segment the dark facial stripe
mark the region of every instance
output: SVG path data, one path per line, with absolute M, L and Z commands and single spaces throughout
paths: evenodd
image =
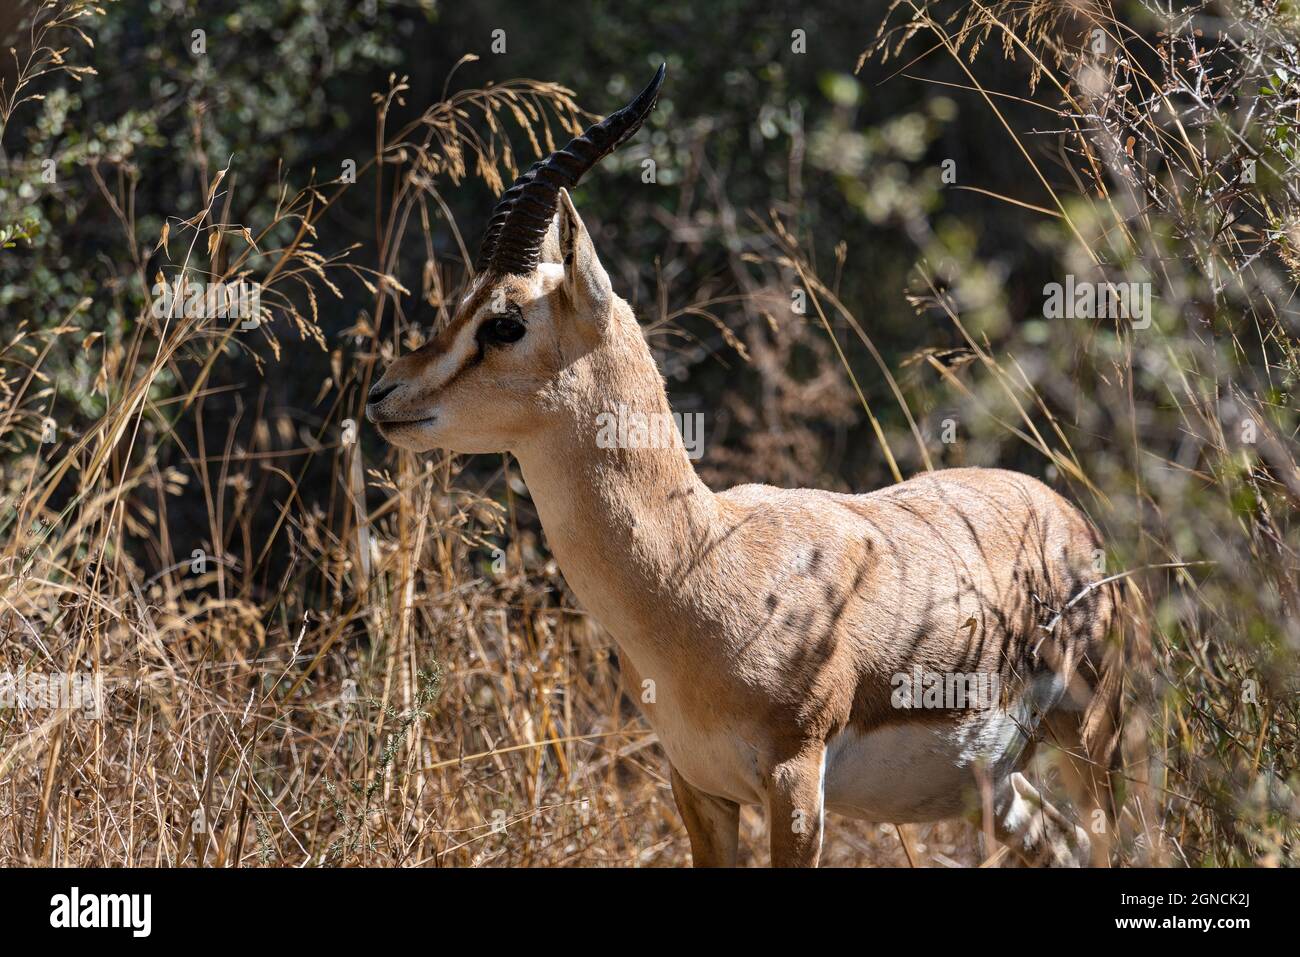
M 484 357 L 484 347 L 482 343 L 476 340 L 474 349 L 458 367 L 441 383 L 437 387 L 438 391 L 445 390 L 459 377 L 470 368 L 478 364 Z
M 421 368 L 450 350 L 460 332 L 477 313 L 494 289 L 497 284 L 489 280 L 456 312 L 446 326 L 412 355 L 421 357 Z

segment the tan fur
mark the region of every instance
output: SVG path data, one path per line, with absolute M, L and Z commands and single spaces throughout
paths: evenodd
M 892 707 L 891 677 L 912 671 L 996 673 L 1011 696 L 1056 674 L 1061 691 L 1046 704 L 1056 728 L 1081 733 L 1096 685 L 1119 680 L 1105 650 L 1117 606 L 1112 586 L 1097 587 L 1067 611 L 1050 634 L 1042 627 L 1099 575 L 1092 569 L 1097 536 L 1076 509 L 1035 479 L 1003 470 L 958 469 L 931 473 L 863 496 L 747 485 L 716 494 L 701 483 L 683 449 L 598 448 L 596 415 L 619 408 L 668 413 L 664 384 L 629 306 L 613 293 L 580 219 L 565 193 L 541 266 L 532 276 L 481 277 L 454 322 L 427 346 L 391 365 L 367 414 L 392 442 L 419 451 L 441 446 L 465 452 L 509 451 L 516 455 L 556 559 L 576 596 L 617 641 L 628 692 L 658 733 L 672 765 L 674 786 L 697 864 L 735 863 L 737 806 L 746 802 L 767 806 L 774 864 L 816 864 L 821 840 L 823 790 L 839 787 L 846 813 L 854 813 L 854 788 L 871 792 L 875 760 L 882 774 L 907 776 L 908 768 L 888 768 L 890 741 L 930 754 L 928 734 L 943 742 L 959 732 L 962 713 Z M 1041 733 L 1036 715 L 1023 742 L 997 754 L 988 770 L 999 835 L 1029 861 L 1074 862 L 1088 842 L 1017 775 Z M 877 801 L 902 803 L 898 816 L 922 820 L 978 805 L 978 754 L 953 770 L 964 798 L 922 781 L 904 780 Z M 517 343 L 477 350 L 473 332 L 503 298 L 522 307 L 528 333 Z

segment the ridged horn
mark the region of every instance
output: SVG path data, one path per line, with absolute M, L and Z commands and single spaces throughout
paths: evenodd
M 561 149 L 535 164 L 518 178 L 500 198 L 489 221 L 476 264 L 477 270 L 516 275 L 530 273 L 537 267 L 544 238 L 557 208 L 559 188 L 573 189 L 585 173 L 636 133 L 655 105 L 666 71 L 663 63 L 647 87 L 629 104 L 592 126 Z

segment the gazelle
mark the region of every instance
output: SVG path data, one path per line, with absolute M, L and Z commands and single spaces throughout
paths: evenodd
M 970 815 L 1029 863 L 1081 864 L 1090 852 L 1089 833 L 1068 820 L 1020 773 L 1039 739 L 1048 735 L 1077 758 L 1085 805 L 1114 812 L 1108 784 L 1119 725 L 1121 658 L 1107 640 L 1118 613 L 1117 593 L 1094 569 L 1098 537 L 1079 512 L 1049 488 L 1025 475 L 1000 470 L 956 469 L 929 473 L 863 496 L 746 485 L 715 494 L 699 480 L 682 446 L 627 448 L 599 439 L 598 416 L 624 408 L 649 415 L 670 414 L 662 378 L 630 307 L 616 293 L 566 189 L 637 130 L 656 102 L 664 67 L 649 86 L 626 106 L 523 174 L 500 199 L 483 241 L 475 280 L 450 323 L 423 347 L 394 361 L 368 395 L 367 417 L 391 443 L 418 452 L 440 447 L 464 453 L 510 452 L 516 457 L 556 558 L 573 592 L 617 642 L 624 681 L 669 756 L 672 786 L 697 866 L 736 863 L 740 805 L 766 807 L 773 865 L 816 865 L 826 809 L 869 821 L 903 823 Z M 993 700 L 954 702 L 932 693 L 937 675 L 944 693 L 971 674 L 997 690 Z

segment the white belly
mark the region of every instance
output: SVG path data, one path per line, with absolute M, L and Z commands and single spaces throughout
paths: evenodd
M 849 727 L 830 741 L 827 751 L 824 784 L 826 808 L 846 816 L 875 822 L 900 823 L 931 821 L 957 816 L 978 808 L 977 766 L 986 768 L 991 782 L 1016 770 L 1028 739 L 1024 731 L 1027 713 L 994 709 L 973 713 L 959 724 L 915 723 L 889 725 L 863 734 Z
M 828 742 L 824 772 L 825 807 L 846 816 L 883 823 L 931 822 L 979 810 L 980 769 L 991 787 L 1018 769 L 1041 718 L 1061 704 L 1065 685 L 1059 676 L 1049 673 L 1035 676 L 1006 705 L 966 712 L 954 723 L 934 721 L 898 723 L 861 733 L 850 727 Z

